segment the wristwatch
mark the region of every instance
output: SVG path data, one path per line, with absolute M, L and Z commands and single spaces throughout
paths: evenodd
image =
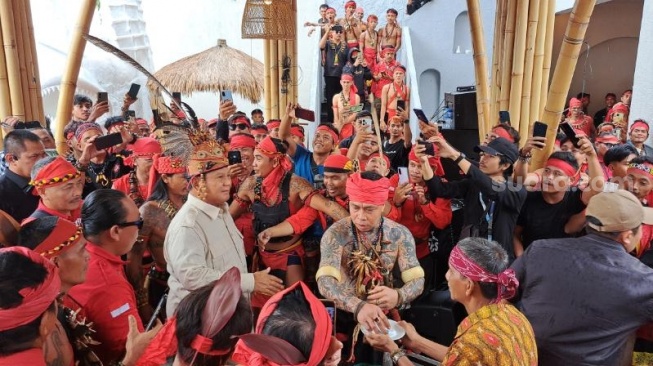
M 466 158 L 466 155 L 464 153 L 460 152 L 460 154 L 454 161 L 455 164 L 457 164 L 461 162 L 462 160 Z
M 399 348 L 391 354 L 391 359 L 394 365 L 395 364 L 396 365 L 402 357 L 406 356 L 406 350 L 401 348 Z

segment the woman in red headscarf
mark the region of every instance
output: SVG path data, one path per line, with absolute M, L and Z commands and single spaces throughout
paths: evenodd
M 576 98 L 572 98 L 569 102 L 569 111 L 565 122 L 567 122 L 575 129 L 583 131 L 588 138 L 593 138 L 595 135 L 595 128 L 594 123 L 592 117 L 588 116 L 583 113 L 582 101 Z
M 255 148 L 253 169 L 256 175 L 248 178 L 241 186 L 230 207 L 231 215 L 235 220 L 250 209 L 254 216 L 253 224 L 254 232 L 257 236 L 267 228 L 275 226 L 299 211 L 304 206 L 304 202 L 310 202 L 310 206 L 328 214 L 337 220 L 348 215 L 346 211 L 340 206 L 328 204 L 325 198 L 319 195 L 314 195 L 313 187 L 304 179 L 293 174 L 293 167 L 290 158 L 286 155 L 287 149 L 285 142 L 268 136 Z M 273 273 L 284 280 L 285 285 L 291 285 L 303 279 L 304 273 L 302 264 L 304 252 L 300 235 L 292 235 L 271 239 L 263 243 L 259 242 L 258 259 L 254 259 L 253 266 L 257 268 L 259 264 L 271 269 Z M 253 306 L 262 306 L 266 298 L 260 294 L 255 293 L 252 299 Z

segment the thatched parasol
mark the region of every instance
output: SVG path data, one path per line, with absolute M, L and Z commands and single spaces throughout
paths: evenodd
M 153 74 L 168 90 L 181 92 L 186 95 L 190 95 L 194 92 L 218 92 L 222 90 L 230 90 L 241 95 L 254 103 L 260 101 L 263 91 L 263 81 L 264 67 L 262 63 L 256 59 L 239 50 L 228 47 L 225 40 L 220 39 L 216 46 L 199 53 L 186 57 L 168 65 Z M 158 91 L 155 84 L 148 82 L 148 87 L 154 91 Z

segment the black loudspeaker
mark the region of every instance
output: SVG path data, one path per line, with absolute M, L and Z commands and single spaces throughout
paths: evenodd
M 473 151 L 475 146 L 479 145 L 479 141 L 478 130 L 450 130 L 442 129 L 441 132 L 444 137 L 449 144 L 466 155 L 471 160 L 478 161 L 478 154 Z M 441 159 L 442 164 L 445 172 L 445 177 L 450 181 L 462 179 L 463 177 L 460 173 L 460 168 L 450 159 Z
M 445 93 L 445 102 L 447 107 L 452 108 L 453 112 L 453 122 L 455 130 L 469 130 L 478 129 L 478 121 L 476 99 L 476 92 L 452 93 Z

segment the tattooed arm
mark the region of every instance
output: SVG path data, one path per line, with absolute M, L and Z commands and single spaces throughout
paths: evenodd
M 165 237 L 170 221 L 165 211 L 159 207 L 157 203 L 150 201 L 141 206 L 139 210 L 144 221 L 143 229 L 140 232 L 140 236 L 144 238 L 146 247 L 151 253 L 156 264 L 161 269 L 166 269 L 166 262 L 164 257 L 163 248 Z
M 348 276 L 342 272 L 341 267 L 343 252 L 343 246 L 339 243 L 347 243 L 348 226 L 335 224 L 326 231 L 322 238 L 320 247 L 321 255 L 320 266 L 317 275 L 317 282 L 320 293 L 325 297 L 334 301 L 337 307 L 343 310 L 353 313 L 358 305 L 362 300 L 356 297 L 353 286 L 349 280 Z M 341 278 L 333 277 L 337 276 Z
M 401 272 L 402 280 L 404 283 L 403 287 L 398 290 L 404 303 L 409 303 L 420 295 L 423 291 L 425 279 L 423 270 L 420 265 L 416 255 L 416 251 L 414 239 L 411 233 L 404 226 L 399 226 L 391 229 L 388 238 L 391 242 L 398 243 L 397 263 Z
M 291 196 L 295 194 L 306 204 L 312 208 L 328 215 L 336 221 L 349 216 L 348 211 L 335 202 L 326 199 L 321 194 L 317 193 L 307 180 L 299 176 L 293 175 L 291 180 L 290 187 Z
M 74 358 L 73 354 L 69 351 L 72 351 L 65 331 L 60 323 L 58 323 L 53 331 L 48 336 L 43 345 L 43 352 L 45 359 L 46 366 L 68 366 L 73 362 Z
M 229 208 L 230 216 L 235 220 L 247 211 L 248 208 L 252 201 L 252 197 L 254 189 L 256 181 L 256 179 L 254 176 L 250 176 L 241 184 L 237 193 L 234 199 Z

